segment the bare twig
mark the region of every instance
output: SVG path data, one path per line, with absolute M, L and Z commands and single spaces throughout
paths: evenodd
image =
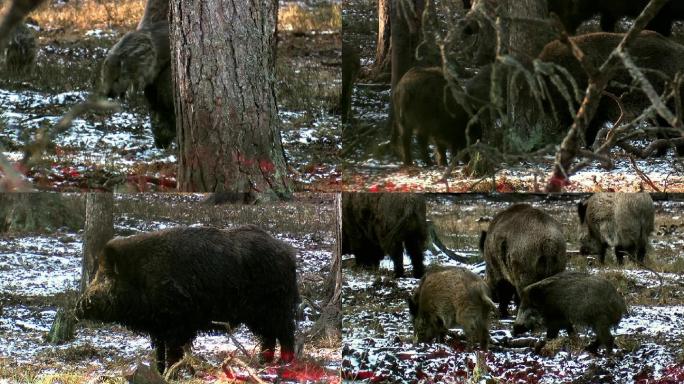
M 634 159 L 634 156 L 630 156 L 630 161 L 633 168 L 639 177 L 646 183 L 654 190 L 657 192 L 661 192 L 661 191 L 653 182 L 650 178 L 639 169 Z

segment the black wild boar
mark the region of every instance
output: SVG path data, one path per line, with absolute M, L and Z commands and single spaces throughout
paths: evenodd
M 654 207 L 652 199 L 648 193 L 596 193 L 585 201 L 578 203 L 578 212 L 582 234 L 580 240 L 580 254 L 598 254 L 601 263 L 605 263 L 605 257 L 608 247 L 613 247 L 618 264 L 623 264 L 625 254 L 632 257 L 641 263 L 645 258 L 649 237 L 654 229 Z
M 684 71 L 684 46 L 670 40 L 652 31 L 643 31 L 627 50 L 639 68 L 643 68 L 646 77 L 653 85 L 659 94 L 663 92 L 668 82 L 672 81 L 677 73 Z M 624 36 L 623 34 L 601 32 L 577 36 L 570 38 L 584 53 L 590 62 L 597 68 L 605 61 Z M 578 84 L 581 91 L 589 85 L 586 73 L 567 45 L 557 39 L 547 44 L 538 58 L 543 61 L 557 64 L 566 68 Z M 600 102 L 597 112 L 587 128 L 585 139 L 587 146 L 591 146 L 604 121 L 615 121 L 620 115 L 620 110 L 613 100 L 604 96 Z M 640 91 L 636 90 L 623 95 L 623 104 L 629 117 L 637 115 L 650 105 L 648 98 Z M 568 110 L 567 102 L 554 86 L 550 86 L 553 102 L 560 121 L 563 125 L 569 127 L 572 123 L 574 117 Z M 607 91 L 619 96 L 625 92 L 624 85 L 630 85 L 633 81 L 626 68 L 620 67 L 615 73 Z M 684 145 L 677 149 L 680 155 L 684 155 Z M 624 84 L 620 88 L 615 84 Z
M 490 300 L 488 287 L 481 278 L 466 268 L 458 267 L 447 267 L 428 272 L 423 278 L 412 296 L 408 300 L 409 311 L 413 320 L 414 332 L 414 338 L 416 342 L 428 343 L 433 341 L 442 342 L 449 328 L 460 326 L 471 343 L 478 343 L 482 349 L 487 349 L 489 340 L 488 324 L 490 311 L 496 311 L 496 305 Z
M 474 87 L 475 83 L 466 84 L 467 104 L 469 111 L 455 100 L 440 68 L 434 67 L 427 68 L 415 67 L 405 73 L 394 89 L 392 93 L 394 113 L 401 145 L 403 160 L 406 165 L 411 165 L 413 161 L 411 153 L 411 142 L 415 133 L 418 142 L 422 160 L 428 165 L 432 164 L 429 153 L 428 145 L 431 140 L 437 149 L 437 164 L 442 165 L 447 165 L 446 150 L 450 150 L 452 159 L 460 149 L 465 148 L 468 142 L 467 137 L 472 144 L 482 137 L 479 124 L 475 123 L 468 127 L 468 123 L 476 108 L 482 104 L 484 100 L 488 100 L 488 90 L 483 87 Z
M 169 147 L 176 134 L 175 117 L 171 73 L 170 56 L 169 24 L 165 20 L 152 23 L 145 23 L 143 28 L 128 33 L 121 38 L 109 51 L 101 69 L 101 93 L 109 97 L 124 97 L 128 89 L 143 89 L 151 111 L 152 125 L 156 147 Z
M 426 217 L 426 205 L 425 198 L 420 194 L 397 193 L 344 193 L 342 200 L 343 238 L 342 243 L 343 253 L 354 254 L 357 265 L 378 268 L 380 262 L 386 254 L 390 255 L 394 265 L 395 277 L 403 277 L 404 273 L 403 260 L 404 249 L 410 257 L 413 269 L 413 277 L 420 278 L 424 273 L 423 256 L 428 235 Z
M 494 300 L 498 302 L 501 318 L 508 315 L 507 308 L 511 298 L 519 298 L 523 288 L 565 269 L 567 261 L 565 236 L 559 223 L 546 213 L 527 204 L 516 204 L 497 214 L 489 225 L 488 231 L 483 231 L 480 240 L 480 246 L 486 265 L 486 280 L 492 292 Z
M 182 357 L 182 347 L 194 339 L 198 331 L 213 329 L 212 322 L 227 322 L 233 327 L 244 323 L 261 341 L 263 359 L 272 361 L 277 339 L 281 347 L 281 360 L 290 361 L 294 356 L 295 308 L 298 298 L 294 251 L 290 246 L 255 226 L 244 226 L 230 230 L 221 230 L 207 227 L 177 228 L 109 240 L 100 256 L 97 273 L 76 305 L 76 316 L 81 318 L 120 323 L 136 331 L 149 334 L 156 351 L 158 370 L 163 371 Z
M 566 329 L 570 334 L 574 333 L 574 325 L 590 326 L 598 337 L 586 349 L 591 352 L 596 353 L 601 345 L 605 346 L 608 352 L 612 351 L 614 339 L 610 331 L 610 327 L 617 326 L 622 318 L 627 312 L 627 308 L 623 298 L 609 281 L 599 277 L 577 272 L 565 271 L 533 284 L 525 288 L 521 295 L 521 302 L 513 330 L 514 335 L 518 335 L 541 325 L 547 328 L 547 339 L 557 338 L 559 330 Z
M 641 13 L 650 0 L 548 0 L 548 10 L 558 15 L 568 32 L 574 34 L 581 23 L 597 14 L 601 15 L 600 20 L 601 30 L 608 32 L 614 32 L 616 21 L 625 16 L 635 18 Z M 684 19 L 684 3 L 680 0 L 672 0 L 667 2 L 655 17 L 649 23 L 646 28 L 660 33 L 666 36 L 670 36 L 673 21 Z

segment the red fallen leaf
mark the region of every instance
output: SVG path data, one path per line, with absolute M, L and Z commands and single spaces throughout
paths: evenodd
M 368 191 L 371 192 L 378 192 L 380 191 L 380 187 L 377 185 L 371 185 L 373 186 L 369 187 Z
M 374 376 L 374 372 L 372 371 L 358 371 L 354 378 L 357 380 L 363 380 L 372 378 Z
M 496 188 L 497 192 L 502 193 L 510 193 L 515 192 L 515 188 L 508 182 L 504 181 L 503 182 L 497 183 Z
M 387 181 L 385 185 L 385 190 L 389 192 L 393 191 L 396 187 L 396 186 L 393 182 L 389 181 Z

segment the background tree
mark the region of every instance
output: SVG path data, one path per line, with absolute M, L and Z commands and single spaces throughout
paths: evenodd
M 84 292 L 88 284 L 94 277 L 98 263 L 98 256 L 108 241 L 113 238 L 114 233 L 113 228 L 113 195 L 110 193 L 88 193 L 86 199 L 85 228 L 83 242 L 83 250 L 82 273 L 80 285 L 80 293 Z
M 370 69 L 370 78 L 374 79 L 377 81 L 383 81 L 390 72 L 391 42 L 391 29 L 390 6 L 391 0 L 378 0 L 378 33 L 377 37 L 375 59 Z
M 281 144 L 275 95 L 275 53 L 278 0 L 263 1 L 213 0 L 200 1 L 172 0 L 171 8 L 172 63 L 175 81 L 175 104 L 179 150 L 178 188 L 182 191 L 224 191 L 240 193 L 254 193 L 282 196 L 290 195 L 291 187 L 287 177 L 286 162 Z

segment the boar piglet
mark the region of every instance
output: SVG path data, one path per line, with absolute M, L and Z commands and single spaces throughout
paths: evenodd
M 544 326 L 547 330 L 547 339 L 552 339 L 558 336 L 559 330 L 564 329 L 570 334 L 574 333 L 574 326 L 586 326 L 591 327 L 597 338 L 585 348 L 592 353 L 596 353 L 601 345 L 606 347 L 607 352 L 611 353 L 614 343 L 614 338 L 610 332 L 610 328 L 618 325 L 623 316 L 628 311 L 623 298 L 609 281 L 600 277 L 578 272 L 566 271 L 550 277 L 526 287 L 522 292 L 520 305 L 513 329 L 514 335 L 519 335 L 528 330 L 533 330 L 537 327 Z
M 487 349 L 489 340 L 488 324 L 490 312 L 496 311 L 496 306 L 489 297 L 489 291 L 483 280 L 477 275 L 465 268 L 459 267 L 444 267 L 428 273 L 423 277 L 419 286 L 408 300 L 409 311 L 413 320 L 414 332 L 414 341 L 428 343 L 434 341 L 440 342 L 444 340 L 447 330 L 454 327 L 461 327 L 471 343 L 477 343 L 483 349 Z

